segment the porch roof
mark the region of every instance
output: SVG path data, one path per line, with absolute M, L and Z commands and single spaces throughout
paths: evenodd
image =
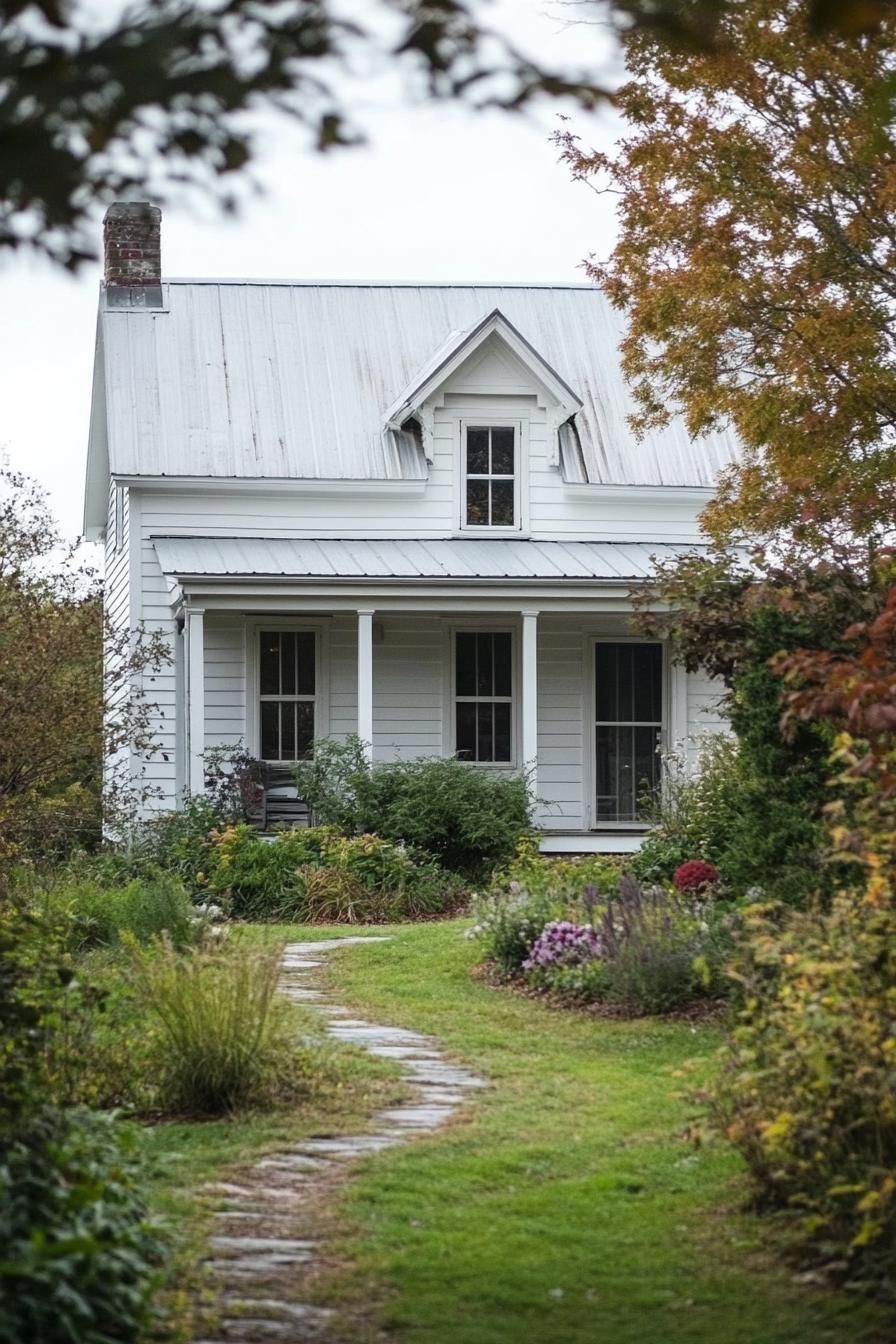
M 694 548 L 670 543 L 576 542 L 465 538 L 447 539 L 300 539 L 228 537 L 156 537 L 154 543 L 163 572 L 173 579 L 269 577 L 273 579 L 289 578 L 332 583 L 341 579 L 452 581 L 501 580 L 542 581 L 572 580 L 613 582 L 645 579 L 653 572 L 653 557 L 671 558 Z

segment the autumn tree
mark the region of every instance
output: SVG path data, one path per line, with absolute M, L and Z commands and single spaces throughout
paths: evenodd
M 574 175 L 618 196 L 619 238 L 610 259 L 590 262 L 588 271 L 629 314 L 623 366 L 639 398 L 641 423 L 660 422 L 680 410 L 694 436 L 720 422 L 733 424 L 744 446 L 743 462 L 727 474 L 704 522 L 717 538 L 739 533 L 768 536 L 784 533 L 818 547 L 839 534 L 875 538 L 896 519 L 896 150 L 891 95 L 896 72 L 896 28 L 889 9 L 876 29 L 856 39 L 814 29 L 800 0 L 749 0 L 723 9 L 712 49 L 673 52 L 649 30 L 635 30 L 625 42 L 628 79 L 617 99 L 629 126 L 613 153 L 590 152 L 570 133 L 560 139 Z
M 104 628 L 100 588 L 96 575 L 79 560 L 76 548 L 62 544 L 40 488 L 16 472 L 0 472 L 0 859 L 13 852 L 49 853 L 98 839 L 103 800 L 109 818 L 140 801 L 141 781 L 118 777 L 114 769 L 104 772 L 112 794 L 103 799 L 103 764 L 113 765 L 127 745 L 151 751 L 150 696 L 140 694 L 135 682 L 144 673 L 148 683 L 166 657 L 166 649 L 151 633 Z

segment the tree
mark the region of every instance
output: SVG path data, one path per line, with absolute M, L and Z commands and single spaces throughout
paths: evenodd
M 630 128 L 613 154 L 588 152 L 571 132 L 559 138 L 574 175 L 619 195 L 619 241 L 607 263 L 591 262 L 589 272 L 630 315 L 623 364 L 639 398 L 641 423 L 659 423 L 680 409 L 694 435 L 720 422 L 731 423 L 745 446 L 744 462 L 725 476 L 717 500 L 703 517 L 716 538 L 745 533 L 768 537 L 785 531 L 818 547 L 845 533 L 875 539 L 896 518 L 896 155 L 892 93 L 896 79 L 896 27 L 887 15 L 874 31 L 856 39 L 814 31 L 801 0 L 747 0 L 723 10 L 713 48 L 673 52 L 649 30 L 636 30 L 625 40 L 629 80 L 617 97 Z
M 76 548 L 63 546 L 40 489 L 18 473 L 0 472 L 0 862 L 11 853 L 37 851 L 45 854 L 98 838 L 103 788 L 103 762 L 113 765 L 128 744 L 141 751 L 151 750 L 149 703 L 136 689 L 137 678 L 158 669 L 168 654 L 161 640 L 147 633 L 104 629 L 99 585 L 92 571 L 78 561 Z M 122 777 L 107 770 L 106 812 L 109 819 L 140 798 L 141 781 Z M 103 642 L 108 657 L 103 672 Z
M 567 97 L 588 108 L 607 95 L 593 71 L 562 71 L 529 59 L 517 49 L 511 32 L 492 27 L 482 0 L 366 0 L 362 17 L 346 17 L 350 8 L 330 0 L 140 0 L 103 24 L 84 0 L 0 0 L 0 249 L 29 245 L 71 269 L 92 255 L 90 208 L 97 201 L 148 194 L 161 205 L 191 182 L 233 205 L 225 184 L 248 165 L 256 148 L 244 114 L 263 105 L 280 109 L 304 125 L 319 150 L 355 142 L 360 134 L 351 111 L 352 78 L 360 67 L 395 68 L 411 89 L 430 97 L 518 111 L 538 96 Z M 582 11 L 661 34 L 671 45 L 711 46 L 723 0 L 585 0 Z M 841 23 L 856 10 L 847 0 L 805 0 L 816 21 Z M 865 0 L 862 19 L 875 24 L 887 0 Z

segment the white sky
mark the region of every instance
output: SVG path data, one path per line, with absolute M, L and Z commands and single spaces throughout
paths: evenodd
M 248 203 L 237 220 L 168 207 L 162 225 L 162 276 L 186 276 L 499 281 L 565 281 L 585 279 L 578 266 L 587 254 L 607 255 L 613 236 L 612 207 L 583 184 L 573 184 L 548 139 L 559 109 L 550 103 L 525 119 L 446 107 L 396 106 L 393 102 L 362 114 L 370 144 L 321 157 L 305 149 L 301 133 L 286 122 L 275 122 L 264 135 L 264 153 L 255 166 L 266 192 Z M 66 536 L 76 536 L 81 530 L 88 419 L 100 264 L 88 266 L 74 279 L 30 258 L 16 257 L 0 262 L 0 454 L 45 485 Z M 569 28 L 545 10 L 552 0 L 498 0 L 498 9 L 512 16 L 516 39 L 538 48 L 542 58 L 583 62 L 610 82 L 615 48 L 609 35 L 593 27 Z M 607 110 L 588 117 L 575 112 L 572 125 L 587 143 L 606 147 L 619 135 L 619 121 Z

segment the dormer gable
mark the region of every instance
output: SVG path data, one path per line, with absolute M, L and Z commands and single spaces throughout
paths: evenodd
M 444 404 L 445 395 L 526 396 L 534 399 L 546 411 L 551 441 L 551 463 L 556 466 L 559 461 L 558 434 L 560 427 L 582 409 L 582 399 L 497 307 L 465 331 L 452 331 L 386 411 L 386 428 L 395 432 L 412 419 L 421 426 L 426 457 L 432 461 L 432 415 L 435 407 Z

